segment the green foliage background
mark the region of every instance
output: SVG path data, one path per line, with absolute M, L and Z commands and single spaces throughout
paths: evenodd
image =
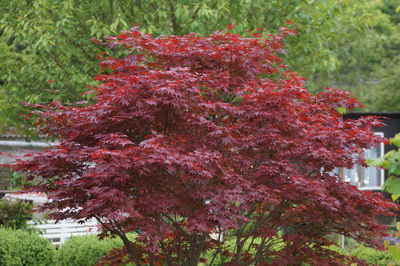
M 102 48 L 90 41 L 91 37 L 101 38 L 106 35 L 111 35 L 130 28 L 133 23 L 139 23 L 143 31 L 157 35 L 175 34 L 179 35 L 194 32 L 204 35 L 223 29 L 229 24 L 235 24 L 234 32 L 242 33 L 257 28 L 265 28 L 265 32 L 273 33 L 283 26 L 298 28 L 299 34 L 286 40 L 288 53 L 284 55 L 291 69 L 308 78 L 308 86 L 310 90 L 317 91 L 326 86 L 335 86 L 353 91 L 366 103 L 366 110 L 375 111 L 394 111 L 400 108 L 396 93 L 398 87 L 399 33 L 400 16 L 397 12 L 398 4 L 396 0 L 192 0 L 100 0 L 96 1 L 82 0 L 10 0 L 0 2 L 0 78 L 0 131 L 9 131 L 11 127 L 18 131 L 28 130 L 33 126 L 18 115 L 26 109 L 19 102 L 46 103 L 57 101 L 69 103 L 87 99 L 82 93 L 87 86 L 95 85 L 93 78 L 98 71 L 98 57 Z M 286 20 L 291 20 L 295 24 L 287 24 Z
M 385 154 L 383 158 L 371 159 L 367 159 L 366 162 L 371 166 L 380 167 L 385 169 L 388 173 L 388 177 L 385 181 L 384 185 L 382 187 L 383 191 L 390 193 L 393 201 L 397 201 L 400 197 L 400 133 L 397 133 L 394 138 L 389 139 L 391 145 L 392 145 L 396 148 L 389 151 Z
M 33 205 L 19 200 L 13 202 L 8 200 L 0 199 L 0 227 L 10 228 L 15 229 L 28 229 L 27 221 L 32 219 Z

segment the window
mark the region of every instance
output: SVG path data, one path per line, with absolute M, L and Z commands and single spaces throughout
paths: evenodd
M 349 182 L 354 185 L 358 186 L 362 190 L 380 190 L 382 185 L 384 182 L 384 170 L 374 167 L 363 167 L 360 165 L 356 165 L 351 169 L 345 169 L 343 168 L 339 169 L 339 174 L 343 180 Z M 382 158 L 384 154 L 384 144 L 380 143 L 379 145 L 370 149 L 364 151 L 363 157 L 366 159 Z M 376 132 L 375 135 L 384 136 L 383 132 Z

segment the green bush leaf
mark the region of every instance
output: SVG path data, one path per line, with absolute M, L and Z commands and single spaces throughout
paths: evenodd
M 398 176 L 400 175 L 400 162 L 394 161 L 394 160 L 390 162 L 388 170 L 390 175 L 391 174 Z
M 387 179 L 385 183 L 384 182 L 383 190 L 392 194 L 392 197 L 393 201 L 397 200 L 400 196 L 400 178 L 393 177 L 389 177 L 391 178 Z
M 399 133 L 395 135 L 395 137 L 390 139 L 390 144 L 394 145 L 398 147 L 400 147 L 400 133 Z
M 400 247 L 395 246 L 391 245 L 388 248 L 388 252 L 397 263 L 399 263 L 400 261 Z
M 366 159 L 366 163 L 370 166 L 380 167 L 383 166 L 384 160 L 382 158 L 378 158 L 374 159 L 370 158 L 371 159 Z

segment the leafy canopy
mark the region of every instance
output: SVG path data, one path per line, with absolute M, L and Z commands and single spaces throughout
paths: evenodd
M 314 265 L 340 265 L 346 258 L 324 247 L 333 244 L 325 237 L 332 233 L 342 234 L 372 246 L 379 247 L 379 237 L 385 229 L 374 221 L 374 215 L 387 215 L 393 204 L 376 195 L 360 190 L 331 173 L 335 167 L 352 167 L 354 155 L 384 140 L 371 132 L 372 127 L 382 125 L 374 117 L 345 121 L 337 110 L 342 107 L 351 110 L 360 104 L 346 92 L 332 88 L 313 96 L 304 87 L 304 79 L 287 70 L 281 58 L 284 37 L 295 32 L 284 27 L 278 35 L 255 34 L 251 39 L 238 34 L 217 32 L 207 38 L 195 35 L 153 37 L 133 28 L 103 42 L 118 58 L 106 55 L 101 64 L 103 72 L 95 78 L 101 84 L 94 88 L 97 92 L 94 103 L 84 106 L 38 105 L 35 114 L 39 116 L 40 133 L 60 140 L 59 144 L 42 152 L 18 159 L 13 166 L 14 170 L 25 171 L 30 179 L 41 177 L 42 182 L 31 188 L 35 191 L 45 192 L 51 200 L 45 207 L 54 211 L 53 217 L 59 220 L 69 218 L 82 221 L 95 217 L 102 226 L 103 236 L 110 234 L 122 238 L 125 248 L 111 254 L 113 264 L 124 263 L 124 257 L 137 264 L 197 265 L 207 259 L 211 266 L 216 259 L 230 265 L 258 265 L 268 262 L 274 265 L 294 265 L 302 262 Z M 128 240 L 127 233 L 138 231 L 139 235 L 134 242 Z
M 360 96 L 369 95 L 370 84 L 366 85 L 372 69 L 381 62 L 386 35 L 374 28 L 392 28 L 391 23 L 386 15 L 379 9 L 381 1 L 361 0 L 335 0 L 315 1 L 293 0 L 289 1 L 273 0 L 266 1 L 262 0 L 163 0 L 130 1 L 126 0 L 97 0 L 94 5 L 92 0 L 68 1 L 40 0 L 31 1 L 9 0 L 0 2 L 0 98 L 0 131 L 6 131 L 13 127 L 20 131 L 32 128 L 30 121 L 22 119 L 17 115 L 27 110 L 19 104 L 22 102 L 47 104 L 53 101 L 67 102 L 71 103 L 91 98 L 90 94 L 84 96 L 80 94 L 89 86 L 97 85 L 92 78 L 99 70 L 96 58 L 101 50 L 89 40 L 94 36 L 98 38 L 107 35 L 114 35 L 131 27 L 131 23 L 139 23 L 144 31 L 156 35 L 181 35 L 195 32 L 205 36 L 231 23 L 235 25 L 235 32 L 244 33 L 248 30 L 267 28 L 275 33 L 290 20 L 299 28 L 301 33 L 286 40 L 290 52 L 284 56 L 291 67 L 310 80 L 309 84 L 314 88 L 320 88 L 333 84 L 354 88 L 357 84 L 361 84 Z M 368 105 L 376 106 L 375 101 Z

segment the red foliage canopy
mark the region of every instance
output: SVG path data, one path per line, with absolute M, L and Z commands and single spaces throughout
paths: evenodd
M 267 264 L 284 265 L 307 263 L 314 265 L 334 265 L 342 262 L 344 258 L 322 246 L 331 244 L 326 238 L 328 234 L 339 233 L 374 246 L 378 245 L 376 239 L 385 231 L 373 219 L 378 214 L 388 214 L 392 204 L 369 192 L 364 192 L 341 180 L 331 171 L 337 167 L 351 167 L 355 163 L 352 155 L 384 140 L 371 132 L 371 127 L 383 125 L 373 117 L 344 121 L 337 109 L 341 107 L 351 110 L 360 105 L 348 92 L 330 89 L 313 96 L 304 87 L 304 79 L 289 71 L 277 55 L 282 52 L 282 39 L 292 31 L 282 28 L 280 34 L 245 38 L 237 34 L 218 32 L 207 38 L 195 35 L 151 37 L 134 28 L 115 37 L 110 37 L 103 43 L 124 56 L 119 58 L 107 57 L 101 64 L 105 72 L 95 78 L 102 83 L 97 89 L 96 103 L 81 107 L 67 107 L 59 104 L 43 107 L 39 110 L 41 134 L 59 138 L 59 144 L 34 155 L 18 159 L 12 168 L 25 171 L 30 178 L 40 177 L 42 181 L 33 190 L 47 193 L 52 201 L 45 207 L 54 211 L 53 218 L 83 220 L 95 217 L 103 226 L 104 234 L 112 234 L 123 238 L 125 248 L 113 254 L 121 260 L 125 253 L 137 264 L 198 265 L 208 251 L 208 264 L 221 258 L 229 265 Z M 127 239 L 126 232 L 140 231 L 135 242 Z M 216 241 L 209 235 L 223 233 L 224 241 Z

